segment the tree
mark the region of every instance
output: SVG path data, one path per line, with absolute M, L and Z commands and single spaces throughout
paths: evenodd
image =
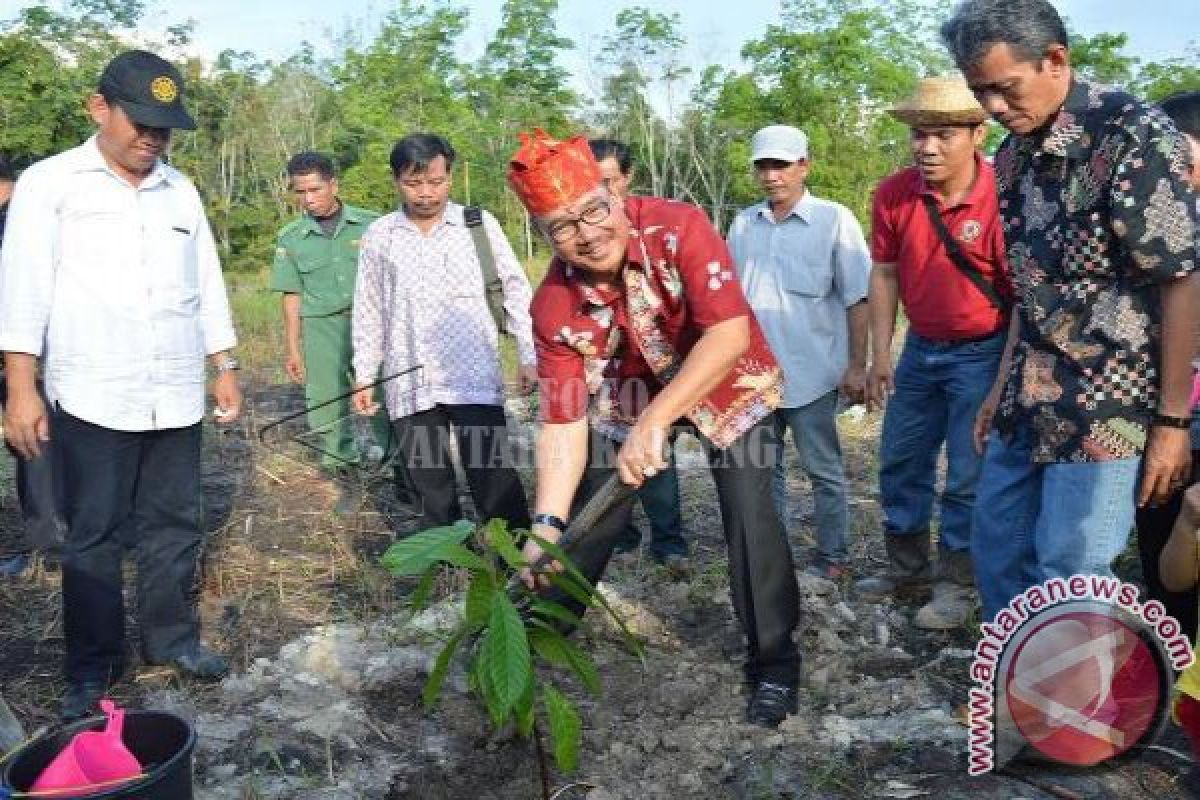
M 395 193 L 388 164 L 389 151 L 397 138 L 415 131 L 455 132 L 472 130 L 474 113 L 464 94 L 464 68 L 455 55 L 455 45 L 466 27 L 467 12 L 441 1 L 427 7 L 409 0 L 401 0 L 397 8 L 387 15 L 379 35 L 365 49 L 348 48 L 332 71 L 335 91 L 339 94 L 344 143 L 353 142 L 359 159 L 345 171 L 344 184 L 348 201 L 376 209 L 393 206 Z
M 680 15 L 656 13 L 640 6 L 618 11 L 615 20 L 615 31 L 605 37 L 600 60 L 602 67 L 609 70 L 602 99 L 603 110 L 598 119 L 601 129 L 631 145 L 637 167 L 647 184 L 646 188 L 651 195 L 670 196 L 676 193 L 674 182 L 677 151 L 675 136 L 676 95 L 680 84 L 690 73 L 690 68 L 682 63 L 683 40 Z M 665 119 L 656 112 L 653 99 L 660 99 L 666 114 Z

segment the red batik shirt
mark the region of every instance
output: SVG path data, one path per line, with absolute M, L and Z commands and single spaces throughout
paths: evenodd
M 541 389 L 541 406 L 544 422 L 563 423 L 578 420 L 590 411 L 591 423 L 600 432 L 620 440 L 663 385 L 671 380 L 705 328 L 744 315 L 751 319 L 751 345 L 726 378 L 685 416 L 717 447 L 726 447 L 779 406 L 783 386 L 781 372 L 744 297 L 726 244 L 698 207 L 662 198 L 632 197 L 625 202 L 631 228 L 621 289 L 603 292 L 583 281 L 580 271 L 556 258 L 531 302 Z

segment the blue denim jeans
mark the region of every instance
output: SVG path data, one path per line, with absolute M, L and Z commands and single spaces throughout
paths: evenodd
M 821 563 L 843 565 L 849 561 L 847 545 L 848 511 L 843 458 L 836 426 L 838 391 L 834 390 L 805 406 L 776 409 L 775 416 L 782 448 L 789 429 L 799 454 L 801 465 L 813 486 L 818 557 Z M 787 508 L 786 469 L 781 456 L 774 472 L 773 498 L 781 520 L 787 525 Z
M 945 443 L 948 471 L 940 500 L 939 545 L 944 550 L 962 552 L 970 548 L 972 516 L 982 459 L 973 444 L 973 426 L 978 410 L 996 378 L 1005 338 L 1003 333 L 982 341 L 957 344 L 938 344 L 910 332 L 895 371 L 895 392 L 888 401 L 883 425 L 880 452 L 880 486 L 885 532 L 892 535 L 928 535 L 933 515 L 938 456 Z
M 1096 462 L 1040 464 L 1032 461 L 1029 431 L 1023 429 L 1009 442 L 993 434 L 988 444 L 979 485 L 971 546 L 977 585 L 981 593 L 984 621 L 989 621 L 1023 590 L 1052 578 L 1064 578 L 1077 574 L 1111 575 L 1112 561 L 1123 551 L 1133 525 L 1140 458 Z

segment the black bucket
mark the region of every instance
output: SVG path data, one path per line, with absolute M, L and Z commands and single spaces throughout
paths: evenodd
M 173 714 L 159 711 L 128 711 L 125 717 L 122 738 L 126 746 L 142 765 L 144 776 L 116 787 L 81 795 L 89 800 L 193 800 L 193 754 L 196 738 L 193 728 L 187 721 Z M 41 773 L 68 744 L 77 732 L 103 730 L 107 720 L 104 716 L 78 722 L 52 732 L 32 742 L 10 759 L 3 771 L 3 786 L 18 792 L 28 791 Z M 55 799 L 70 800 L 72 794 L 54 794 Z

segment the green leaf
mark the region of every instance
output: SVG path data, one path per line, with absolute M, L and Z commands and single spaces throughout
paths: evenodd
M 531 680 L 522 696 L 514 709 L 514 713 L 517 729 L 520 735 L 527 738 L 533 733 L 535 721 L 535 683 Z
M 602 687 L 597 669 L 589 656 L 581 649 L 565 639 L 563 643 L 564 650 L 570 662 L 570 667 L 588 692 L 594 696 L 599 695 Z
M 530 607 L 532 612 L 547 620 L 556 620 L 572 627 L 577 627 L 581 621 L 579 616 L 562 605 L 553 601 L 538 599 L 533 602 Z
M 465 605 L 466 627 L 472 632 L 478 631 L 486 625 L 490 617 L 493 603 L 497 591 L 495 582 L 490 573 L 482 572 L 475 575 L 467 591 Z
M 437 575 L 437 570 L 429 569 L 423 574 L 416 588 L 410 598 L 408 604 L 411 609 L 415 612 L 423 611 L 428 605 Z
M 564 640 L 562 636 L 546 628 L 534 627 L 527 632 L 533 652 L 546 662 L 554 666 L 565 667 L 570 667 L 570 660 L 563 647 Z
M 441 553 L 441 559 L 455 566 L 467 569 L 477 573 L 489 571 L 489 564 L 478 555 L 460 544 L 448 544 Z
M 577 711 L 568 699 L 548 683 L 542 686 L 542 697 L 550 728 L 555 759 L 558 769 L 565 774 L 573 773 L 577 767 L 582 734 L 582 725 Z
M 490 684 L 495 704 L 493 719 L 505 720 L 533 679 L 532 661 L 525 629 L 518 612 L 504 593 L 496 592 L 486 631 L 478 655 L 481 677 Z
M 592 588 L 591 582 L 581 573 L 567 554 L 558 544 L 545 539 L 530 532 L 530 537 L 549 555 L 563 566 L 565 573 L 584 586 Z
M 445 551 L 449 548 L 459 546 L 471 533 L 473 529 L 469 522 L 461 521 L 453 525 L 430 529 L 416 533 L 392 544 L 380 559 L 382 566 L 394 574 L 402 576 L 411 576 L 420 575 L 436 563 L 446 560 Z
M 448 640 L 436 659 L 434 668 L 430 674 L 423 688 L 422 697 L 425 706 L 430 707 L 437 703 L 450 663 L 454 655 L 467 632 L 465 629 L 460 629 Z
M 507 528 L 507 523 L 503 520 L 493 519 L 485 526 L 484 533 L 485 541 L 505 562 L 509 568 L 515 570 L 526 566 L 526 560 L 521 552 L 516 546 L 514 536 Z
M 544 575 L 552 587 L 560 590 L 585 607 L 594 607 L 597 602 L 593 599 L 595 593 L 582 586 L 571 576 L 565 573 L 549 572 Z
M 535 627 L 529 631 L 529 639 L 534 652 L 548 664 L 568 669 L 576 676 L 587 691 L 594 696 L 599 695 L 602 689 L 598 672 L 589 656 L 559 633 L 547 627 Z

